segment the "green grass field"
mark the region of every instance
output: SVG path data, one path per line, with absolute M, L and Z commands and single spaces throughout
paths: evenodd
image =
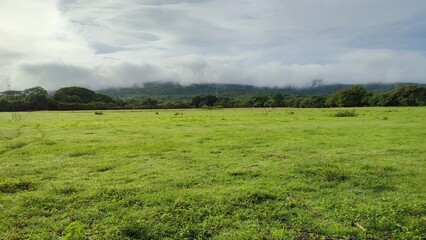
M 95 115 L 93 111 L 0 113 L 0 239 L 79 239 L 79 230 L 84 239 L 339 239 L 426 239 L 426 107 L 411 108 L 359 108 L 357 117 L 332 117 L 338 109 L 260 109 L 104 111 L 102 115 Z

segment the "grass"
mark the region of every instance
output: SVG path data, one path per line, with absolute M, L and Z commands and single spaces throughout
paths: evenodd
M 104 111 L 102 115 L 94 115 L 93 111 L 20 113 L 19 121 L 10 113 L 0 113 L 0 239 L 80 239 L 82 234 L 86 239 L 424 239 L 426 231 L 426 127 L 425 122 L 426 108 L 358 108 L 356 117 L 346 118 L 334 117 L 335 109 L 227 109 L 205 110 Z
M 356 109 L 348 110 L 344 109 L 346 110 L 340 110 L 334 113 L 333 116 L 338 117 L 356 117 L 357 115 L 356 111 L 354 110 Z

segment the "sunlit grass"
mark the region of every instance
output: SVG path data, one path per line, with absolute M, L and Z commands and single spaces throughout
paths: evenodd
M 24 112 L 17 118 L 10 113 L 0 113 L 0 239 L 57 239 L 63 237 L 74 227 L 82 228 L 87 238 L 98 239 L 305 239 L 313 238 L 420 239 L 426 234 L 426 126 L 425 122 L 426 108 L 358 108 L 354 117 L 334 117 L 337 109 L 239 109 L 203 110 L 105 111 L 96 115 L 94 111 L 62 112 Z

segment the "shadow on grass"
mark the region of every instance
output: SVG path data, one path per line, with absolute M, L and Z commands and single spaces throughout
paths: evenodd
M 21 191 L 25 191 L 34 190 L 36 186 L 36 185 L 34 182 L 30 181 L 21 181 L 19 182 L 12 182 L 0 184 L 0 192 L 3 193 L 16 193 Z

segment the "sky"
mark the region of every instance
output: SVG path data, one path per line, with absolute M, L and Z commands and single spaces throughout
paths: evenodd
M 210 0 L 0 0 L 0 91 L 12 89 L 20 90 L 40 85 L 50 91 L 67 86 L 80 86 L 95 89 L 141 86 L 146 82 L 161 81 L 171 81 L 186 85 L 197 83 L 230 83 L 274 87 L 294 86 L 299 87 L 309 86 L 315 79 L 327 84 L 335 83 L 358 84 L 373 82 L 407 82 L 426 83 L 426 0 Z

